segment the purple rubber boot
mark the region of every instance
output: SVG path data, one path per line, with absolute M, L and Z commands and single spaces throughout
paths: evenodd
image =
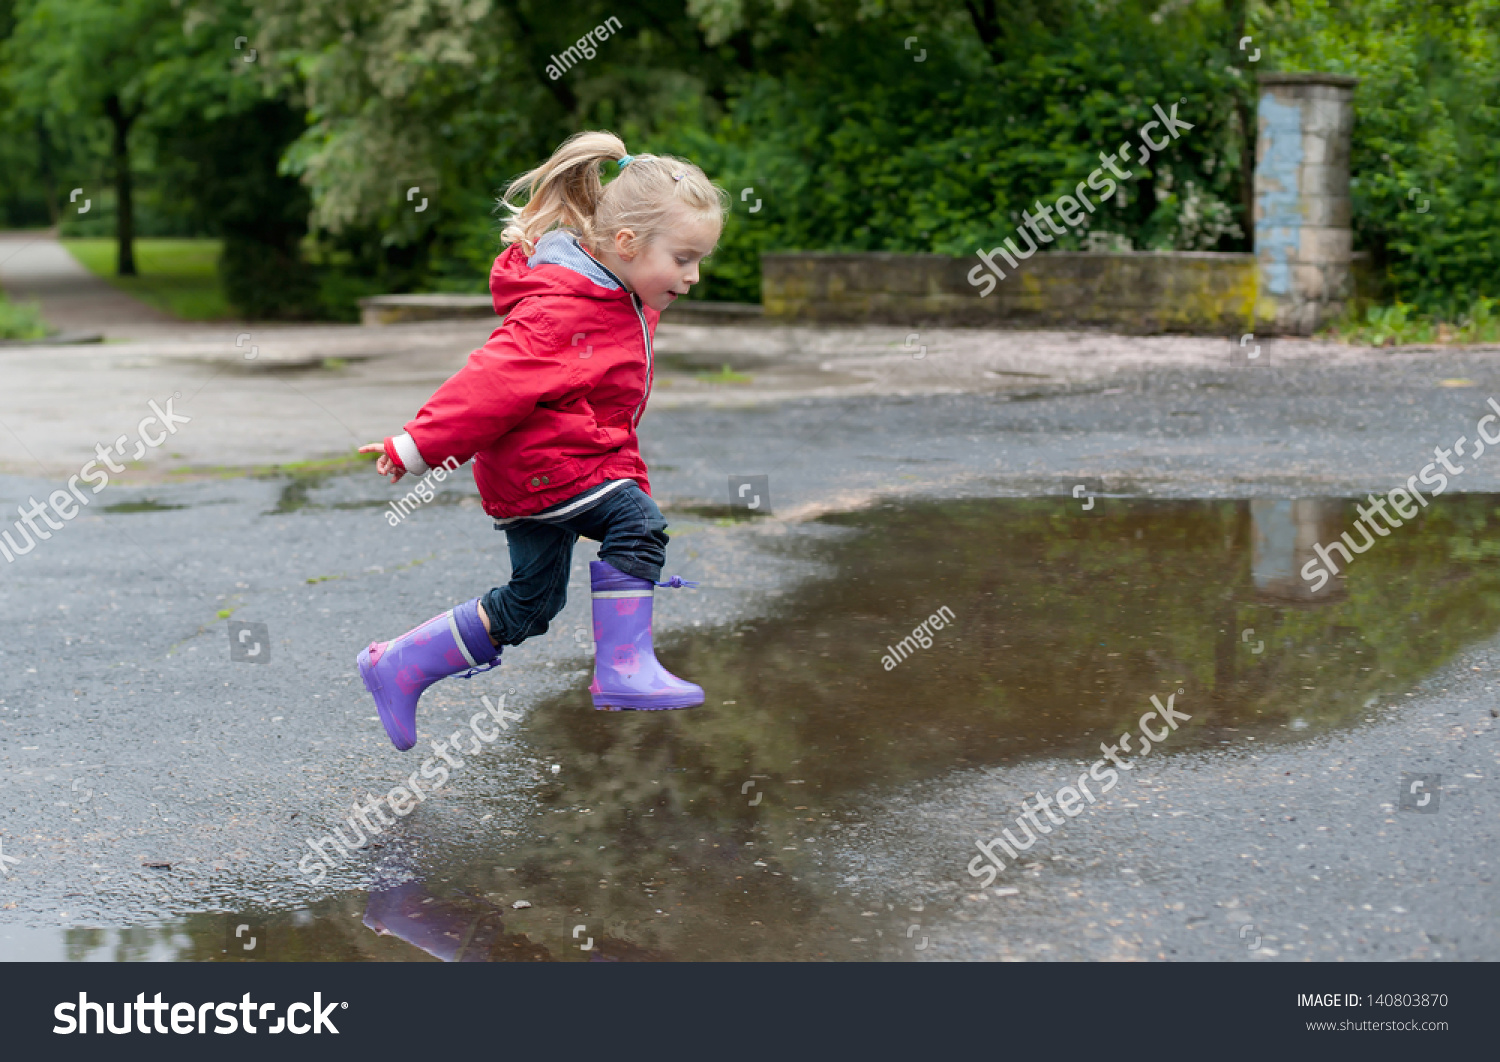
M 357 661 L 366 689 L 373 695 L 381 722 L 396 748 L 404 752 L 416 743 L 415 712 L 421 693 L 439 679 L 465 671 L 464 678 L 500 665 L 500 650 L 494 647 L 478 615 L 478 598 L 437 616 L 394 640 L 370 645 L 359 653 Z
M 703 688 L 672 676 L 655 658 L 652 636 L 654 586 L 697 586 L 678 577 L 660 584 L 625 574 L 606 562 L 594 561 L 590 565 L 595 652 L 595 675 L 590 691 L 597 710 L 667 710 L 689 708 L 705 703 Z

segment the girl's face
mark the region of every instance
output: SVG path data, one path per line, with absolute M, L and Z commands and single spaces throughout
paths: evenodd
M 632 229 L 618 232 L 612 245 L 603 252 L 601 259 L 646 305 L 659 312 L 663 311 L 699 281 L 699 263 L 714 249 L 720 234 L 720 223 L 716 216 L 695 214 L 675 204 L 664 220 L 663 230 L 647 242 L 631 246 L 636 237 Z

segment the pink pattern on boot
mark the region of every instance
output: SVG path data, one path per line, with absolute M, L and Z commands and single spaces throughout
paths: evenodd
M 395 676 L 395 681 L 402 692 L 411 695 L 423 689 L 426 676 L 420 668 L 413 665 L 398 670 Z
M 614 647 L 611 663 L 614 669 L 626 676 L 633 677 L 641 669 L 636 647 L 633 643 L 628 643 Z

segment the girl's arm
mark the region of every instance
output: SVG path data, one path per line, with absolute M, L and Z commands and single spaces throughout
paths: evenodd
M 393 469 L 421 474 L 453 457 L 463 464 L 523 421 L 541 403 L 560 400 L 582 385 L 574 360 L 561 355 L 562 346 L 553 336 L 548 315 L 537 306 L 518 306 L 484 346 L 473 352 L 465 366 L 440 387 L 405 428 L 405 434 L 387 439 L 382 448 Z

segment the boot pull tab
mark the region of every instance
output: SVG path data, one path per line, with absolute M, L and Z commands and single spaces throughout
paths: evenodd
M 697 588 L 700 584 L 695 581 L 690 581 L 684 580 L 679 576 L 673 576 L 670 580 L 663 582 L 658 582 L 654 585 L 661 587 L 682 588 Z

